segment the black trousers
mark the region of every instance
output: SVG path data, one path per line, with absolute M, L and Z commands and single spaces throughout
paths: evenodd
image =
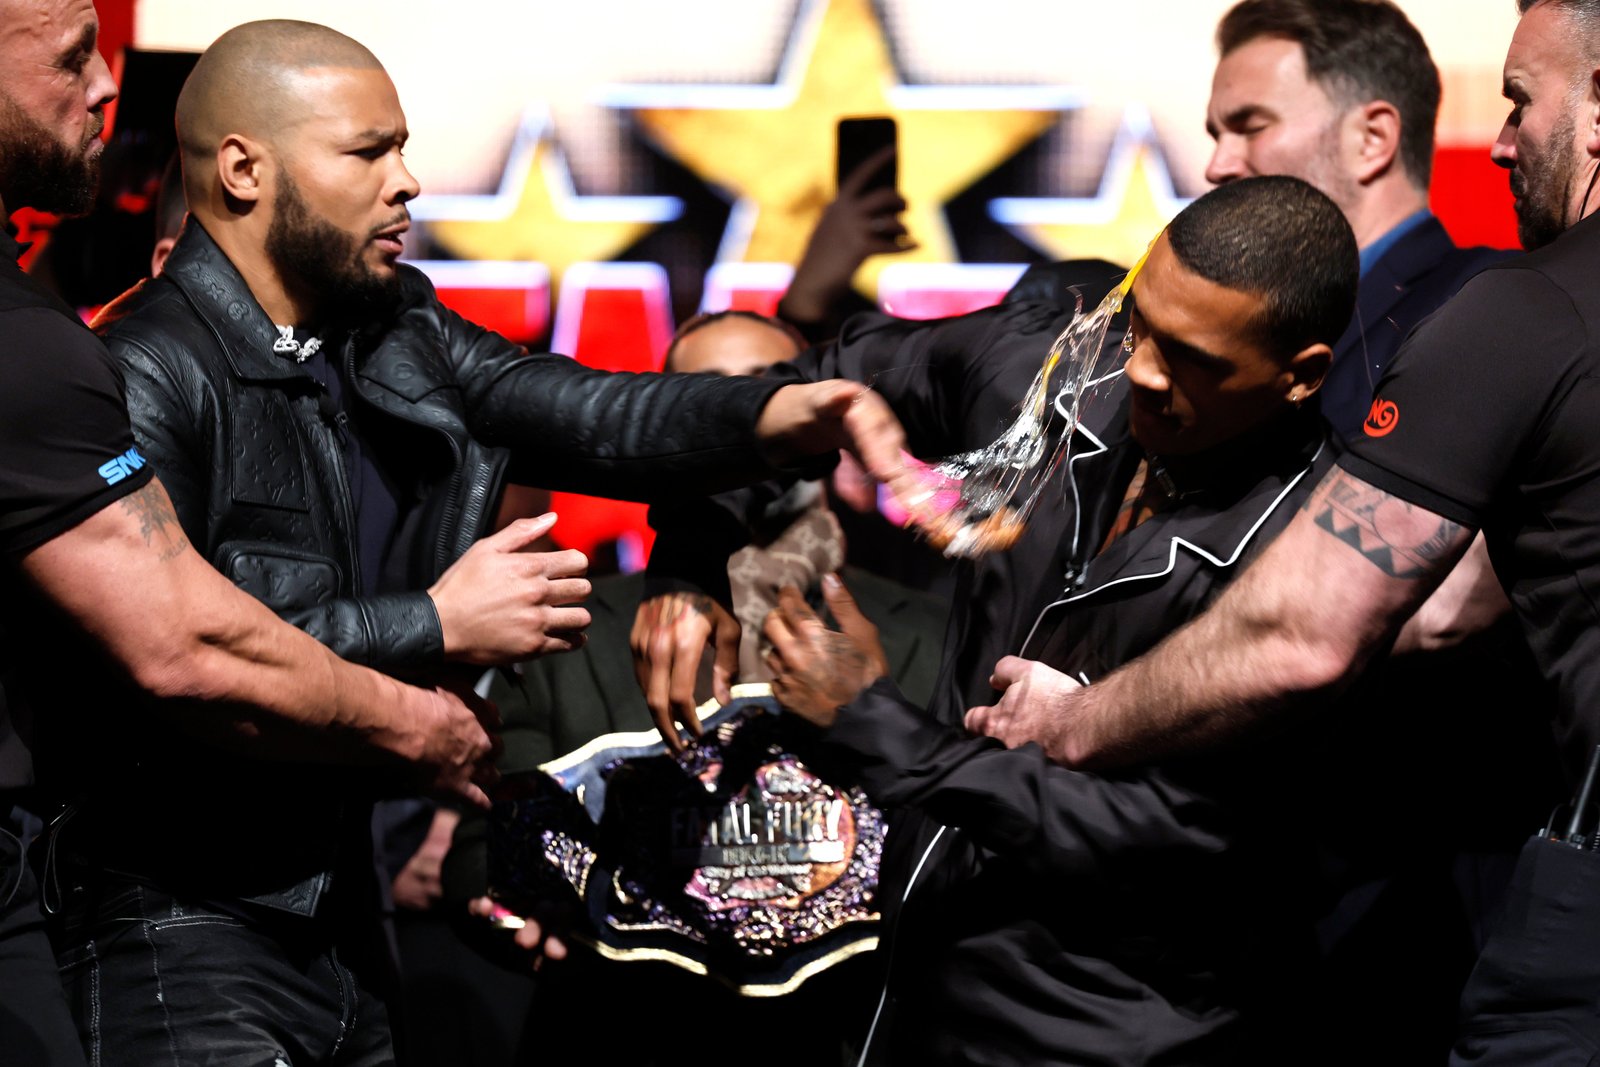
M 36 882 L 24 858 L 19 824 L 8 809 L 0 812 L 0 1060 L 9 1063 L 58 1067 L 84 1067 L 85 1058 L 58 979 L 54 956 L 45 932 Z
M 1525 844 L 1508 892 L 1503 918 L 1482 953 L 1463 994 L 1461 1031 L 1450 1062 L 1455 1067 L 1529 1067 L 1587 1067 L 1600 1064 L 1600 854 L 1581 851 L 1536 837 Z
M 59 968 L 91 1067 L 310 1067 L 377 1067 L 395 1062 L 387 1014 L 381 999 L 349 965 L 345 943 L 333 924 L 290 916 L 253 918 L 180 898 L 139 882 L 99 874 L 70 878 L 58 947 Z

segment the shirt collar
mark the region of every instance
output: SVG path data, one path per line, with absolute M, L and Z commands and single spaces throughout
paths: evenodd
M 1424 208 L 1403 220 L 1369 245 L 1360 250 L 1360 275 L 1363 279 L 1372 267 L 1403 237 L 1433 217 L 1430 211 Z

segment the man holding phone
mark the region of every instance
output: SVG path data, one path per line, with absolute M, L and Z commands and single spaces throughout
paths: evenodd
M 891 117 L 841 118 L 836 133 L 836 198 L 823 210 L 792 280 L 778 306 L 777 316 L 795 326 L 810 343 L 831 339 L 847 316 L 874 306 L 854 291 L 851 284 L 858 267 L 871 256 L 908 252 L 918 247 L 899 217 L 907 205 L 898 191 L 897 126 Z

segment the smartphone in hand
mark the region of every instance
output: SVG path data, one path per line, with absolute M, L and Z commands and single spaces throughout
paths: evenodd
M 836 139 L 836 188 L 843 186 L 851 174 L 872 156 L 887 148 L 894 148 L 897 143 L 897 127 L 894 119 L 887 117 L 850 117 L 838 121 Z M 863 192 L 879 188 L 895 188 L 898 184 L 897 156 L 891 156 L 873 175 L 863 188 Z

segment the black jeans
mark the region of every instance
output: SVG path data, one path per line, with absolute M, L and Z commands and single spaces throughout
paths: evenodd
M 43 1067 L 84 1067 L 84 1056 L 56 975 L 55 961 L 45 932 L 35 879 L 24 859 L 19 824 L 8 807 L 0 812 L 0 1062 Z
M 1512 879 L 1502 919 L 1486 945 L 1463 993 L 1461 1031 L 1450 1062 L 1455 1067 L 1527 1067 L 1589 1067 L 1600 1064 L 1600 854 L 1585 852 L 1535 837 L 1526 844 Z
M 341 958 L 341 940 L 330 923 L 287 916 L 259 918 L 186 901 L 135 881 L 99 874 L 74 877 L 64 903 L 58 963 L 91 1067 L 186 1067 L 203 1064 L 207 1067 L 366 1067 L 394 1063 L 387 1015 L 382 1003 Z

